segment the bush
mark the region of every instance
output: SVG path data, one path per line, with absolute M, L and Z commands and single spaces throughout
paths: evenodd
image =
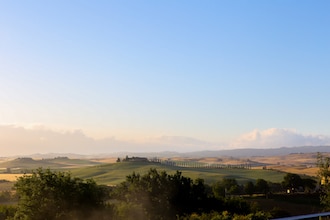
M 19 198 L 15 219 L 31 219 L 36 220 L 51 219 L 78 219 L 80 218 L 87 219 L 97 212 L 103 212 L 105 207 L 106 192 L 104 188 L 99 186 L 92 180 L 85 180 L 71 177 L 70 173 L 62 172 L 53 172 L 48 169 L 44 170 L 40 168 L 30 175 L 26 175 L 19 177 L 14 187 L 16 190 Z

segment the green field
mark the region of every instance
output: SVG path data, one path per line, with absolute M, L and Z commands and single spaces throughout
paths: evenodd
M 8 172 L 8 169 L 10 169 L 10 172 L 17 173 L 22 173 L 42 167 L 45 169 L 49 168 L 50 169 L 54 169 L 59 170 L 64 169 L 71 169 L 76 167 L 80 167 L 93 166 L 102 163 L 94 162 L 89 160 L 77 159 L 70 159 L 66 157 L 57 157 L 59 158 L 47 159 L 42 159 L 38 160 L 30 158 L 18 158 L 4 162 L 0 163 L 0 173 Z
M 72 175 L 82 178 L 92 178 L 99 184 L 111 185 L 115 185 L 120 183 L 124 181 L 126 177 L 134 172 L 137 173 L 143 174 L 147 173 L 150 168 L 155 168 L 160 171 L 164 169 L 167 173 L 172 174 L 179 170 L 183 176 L 189 177 L 193 179 L 200 178 L 204 179 L 206 183 L 211 184 L 223 178 L 234 178 L 241 184 L 248 181 L 254 181 L 257 179 L 261 178 L 274 183 L 282 181 L 285 175 L 285 173 L 279 171 L 258 169 L 258 170 L 253 169 L 249 169 L 227 168 L 217 169 L 197 168 L 177 167 L 173 167 L 159 164 L 143 162 L 123 162 L 119 163 L 116 163 L 100 165 L 89 167 L 73 169 L 71 171 Z
M 70 171 L 73 176 L 79 177 L 84 179 L 91 178 L 95 180 L 98 184 L 111 185 L 116 185 L 124 181 L 126 177 L 134 172 L 144 174 L 148 172 L 151 168 L 155 168 L 160 171 L 164 170 L 171 175 L 177 171 L 181 171 L 183 176 L 189 177 L 193 180 L 199 178 L 204 179 L 206 184 L 211 184 L 224 178 L 235 178 L 239 184 L 243 184 L 248 181 L 254 181 L 257 179 L 264 179 L 271 182 L 277 183 L 282 181 L 284 176 L 286 173 L 274 170 L 258 169 L 226 168 L 202 168 L 180 167 L 176 167 L 165 165 L 159 163 L 141 162 L 100 163 L 88 160 L 61 158 L 35 160 L 31 158 L 18 158 L 13 160 L 0 163 L 0 173 L 7 174 L 9 168 L 11 173 L 27 173 L 40 167 L 46 169 Z M 4 176 L 3 179 L 7 179 Z
M 182 172 L 182 176 L 189 177 L 193 180 L 200 178 L 204 180 L 206 184 L 210 185 L 225 178 L 233 178 L 237 180 L 238 184 L 242 185 L 248 181 L 254 182 L 258 179 L 263 179 L 270 182 L 277 183 L 281 183 L 287 173 L 281 171 L 269 169 L 225 168 L 198 168 L 171 166 L 159 163 L 147 162 L 120 162 L 116 163 L 108 162 L 96 162 L 92 160 L 76 159 L 71 159 L 63 157 L 60 158 L 36 160 L 31 158 L 18 158 L 13 160 L 0 163 L 0 191 L 12 191 L 14 184 L 17 177 L 24 175 L 25 171 L 29 175 L 30 171 L 41 167 L 44 169 L 50 168 L 51 170 L 64 171 L 69 171 L 73 177 L 78 177 L 84 179 L 94 179 L 98 185 L 117 185 L 125 181 L 126 177 L 134 172 L 142 175 L 147 173 L 152 167 L 160 171 L 165 171 L 169 174 L 173 174 L 177 171 Z M 254 203 L 263 210 L 270 211 L 274 209 L 283 210 L 290 214 L 298 215 L 303 214 L 312 213 L 320 210 L 318 197 L 315 198 L 310 195 L 301 198 L 294 195 L 279 194 L 277 195 L 273 194 L 268 197 L 258 195 L 246 197 L 250 202 Z M 185 164 L 192 165 L 196 164 L 193 160 L 191 164 L 185 162 Z

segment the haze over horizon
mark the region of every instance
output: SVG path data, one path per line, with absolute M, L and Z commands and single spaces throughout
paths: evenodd
M 244 148 L 270 148 L 330 144 L 330 104 L 329 99 L 330 83 L 330 2 L 325 0 L 315 1 L 194 1 L 67 1 L 61 0 L 52 2 L 37 0 L 33 1 L 0 1 L 0 149 L 3 155 L 42 153 L 102 153 L 128 150 L 138 152 L 166 150 L 184 152 L 200 150 L 214 150 Z
M 88 136 L 79 130 L 71 131 L 56 131 L 40 126 L 27 128 L 10 125 L 4 126 L 3 124 L 0 128 L 0 149 L 3 149 L 0 156 L 16 156 L 23 155 L 56 153 L 61 154 L 67 154 L 72 153 L 77 154 L 88 155 L 107 154 L 123 152 L 142 153 L 164 152 L 169 151 L 183 153 L 201 151 L 211 151 L 235 149 L 265 149 L 287 147 L 316 146 L 330 146 L 330 136 L 318 135 L 308 135 L 299 133 L 291 129 L 281 129 L 273 128 L 261 131 L 257 130 L 241 135 L 230 142 L 210 142 L 189 137 L 179 136 L 165 136 L 151 137 L 141 140 L 122 140 L 114 137 L 97 139 Z

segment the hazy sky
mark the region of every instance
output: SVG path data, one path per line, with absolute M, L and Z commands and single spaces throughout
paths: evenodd
M 83 138 L 96 142 L 111 140 L 132 143 L 132 150 L 144 150 L 144 142 L 152 142 L 155 150 L 175 150 L 179 145 L 184 150 L 230 147 L 255 137 L 283 134 L 306 138 L 327 140 L 330 135 L 330 2 L 326 0 L 310 1 L 304 0 L 252 1 L 217 1 L 170 0 L 148 1 L 84 1 L 64 0 L 50 1 L 33 0 L 27 1 L 0 1 L 0 123 L 2 132 L 0 142 L 1 149 L 7 151 L 13 145 L 18 152 L 23 145 L 28 153 L 29 146 L 21 134 L 22 130 L 31 138 L 36 132 L 39 140 L 47 139 L 40 132 L 58 133 L 57 144 L 48 151 L 64 150 L 79 152 L 74 143 L 65 148 L 61 141 L 64 136 L 79 134 L 84 137 L 80 140 L 87 148 L 94 145 Z M 255 146 L 277 147 L 278 138 L 272 142 L 253 142 Z M 177 144 L 158 149 L 154 141 L 164 143 L 170 139 Z M 284 137 L 279 145 L 290 145 L 307 144 L 307 142 L 286 142 Z M 199 147 L 189 147 L 189 142 L 193 142 Z M 12 138 L 6 132 L 16 133 Z

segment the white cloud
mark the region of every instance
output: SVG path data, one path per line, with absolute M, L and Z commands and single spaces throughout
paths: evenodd
M 133 141 L 119 140 L 114 138 L 96 139 L 86 136 L 81 130 L 69 131 L 56 131 L 48 129 L 43 126 L 34 126 L 26 128 L 24 127 L 9 125 L 0 125 L 0 152 L 3 152 L 0 156 L 17 155 L 25 155 L 37 153 L 65 153 L 88 154 L 93 154 L 119 152 L 123 152 L 127 151 L 134 152 L 148 152 L 171 151 L 185 152 L 209 149 L 218 149 L 216 145 L 211 143 L 187 137 L 173 136 L 165 136 L 154 138 L 150 138 L 143 141 Z
M 35 153 L 65 152 L 65 153 L 77 151 L 79 149 L 85 150 L 88 146 L 93 144 L 94 140 L 85 136 L 82 132 L 78 131 L 64 132 L 58 132 L 47 129 L 44 127 L 39 127 L 27 128 L 9 125 L 2 125 L 0 128 L 0 149 L 3 156 L 10 155 L 21 155 Z
M 152 138 L 145 141 L 145 146 L 153 146 L 159 151 L 158 149 L 162 149 L 164 151 L 169 151 L 186 152 L 193 151 L 212 150 L 216 150 L 220 148 L 222 146 L 218 143 L 214 143 L 201 140 L 189 137 L 179 136 L 160 136 L 162 137 Z
M 218 150 L 240 148 L 276 148 L 281 147 L 330 145 L 330 137 L 319 135 L 308 135 L 299 133 L 295 130 L 291 129 L 285 129 L 273 128 L 265 130 L 254 130 L 241 136 L 232 143 L 228 144 L 222 143 L 214 143 L 200 140 L 189 137 L 177 136 L 164 136 L 153 138 L 149 138 L 142 141 L 131 141 L 119 140 L 113 137 L 104 139 L 94 139 L 85 135 L 82 131 L 78 130 L 72 131 L 56 131 L 48 129 L 43 126 L 36 126 L 27 128 L 10 125 L 0 125 L 0 148 L 1 156 L 19 155 L 27 155 L 37 153 L 65 153 L 88 154 L 94 154 L 120 152 L 154 152 L 167 151 L 186 152 L 208 150 Z
M 236 148 L 275 148 L 282 147 L 287 146 L 285 147 L 304 146 L 311 146 L 330 145 L 330 137 L 322 135 L 310 135 L 302 134 L 293 129 L 269 128 L 271 129 L 261 130 L 261 131 L 256 129 L 251 132 L 244 134 L 231 144 L 231 147 Z

